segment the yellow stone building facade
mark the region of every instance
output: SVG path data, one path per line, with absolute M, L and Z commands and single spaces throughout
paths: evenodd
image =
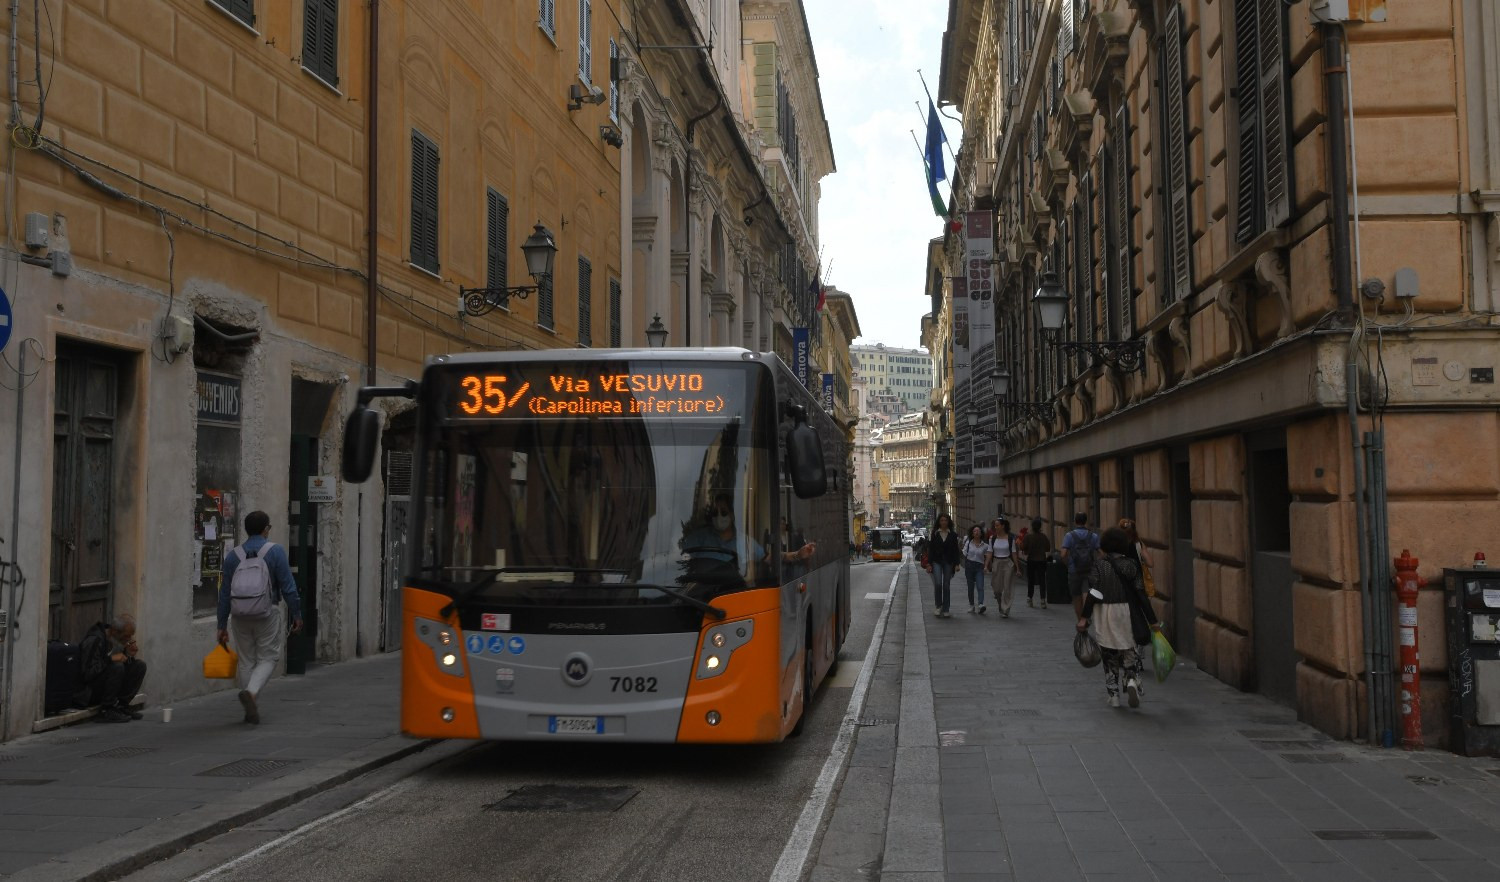
M 960 108 L 966 124 L 954 199 L 958 210 L 992 208 L 996 217 L 997 343 L 1010 387 L 993 430 L 1005 436 L 1003 506 L 1012 514 L 1042 517 L 1056 534 L 1081 510 L 1097 525 L 1133 516 L 1156 561 L 1159 611 L 1179 649 L 1224 682 L 1271 696 L 1332 735 L 1381 741 L 1398 726 L 1391 559 L 1410 548 L 1429 583 L 1420 600 L 1424 731 L 1430 744 L 1442 743 L 1449 709 L 1440 581 L 1443 568 L 1466 566 L 1488 540 L 1473 529 L 1500 511 L 1500 426 L 1492 377 L 1497 342 L 1494 204 L 1500 145 L 1494 134 L 1497 20 L 1491 4 L 1466 0 L 1396 0 L 1351 4 L 1348 21 L 1319 20 L 1311 5 L 1265 0 L 953 0 L 939 98 Z M 1055 337 L 1042 330 L 1033 301 L 1050 273 L 1065 301 L 1067 323 Z
M 669 0 L 619 7 L 587 0 L 477 4 L 463 0 L 363 3 L 299 0 L 68 0 L 1 15 L 19 85 L 10 98 L 5 293 L 14 310 L 0 386 L 0 412 L 14 415 L 18 431 L 0 433 L 0 488 L 3 552 L 29 579 L 26 603 L 0 585 L 0 602 L 14 618 L 5 652 L 2 739 L 28 732 L 41 717 L 47 638 L 78 640 L 92 621 L 122 612 L 137 617 L 153 701 L 203 692 L 196 659 L 213 643 L 216 569 L 254 508 L 270 513 L 273 539 L 288 547 L 308 609 L 308 634 L 288 650 L 291 668 L 397 647 L 395 564 L 403 551 L 398 508 L 409 485 L 410 415 L 389 411 L 380 480 L 356 488 L 336 479 L 343 420 L 360 385 L 414 378 L 429 355 L 458 351 L 643 345 L 652 315 L 662 315 L 676 345 L 741 345 L 790 354 L 791 327 L 813 325 L 806 281 L 815 275 L 817 180 L 834 169 L 805 19 L 793 0 L 761 3 L 753 21 L 728 0 Z M 520 246 L 539 223 L 557 243 L 553 274 L 536 291 L 466 314 L 460 290 L 530 285 Z M 787 87 L 762 108 L 757 76 Z

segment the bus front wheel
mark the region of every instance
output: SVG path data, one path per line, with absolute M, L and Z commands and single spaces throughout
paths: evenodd
M 811 648 L 810 641 L 804 640 L 804 661 L 802 674 L 803 700 L 800 714 L 790 733 L 790 737 L 796 737 L 801 735 L 811 710 L 811 704 L 813 696 L 813 675 L 814 656 Z

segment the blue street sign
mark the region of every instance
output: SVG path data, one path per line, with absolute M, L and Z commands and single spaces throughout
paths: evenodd
M 13 319 L 12 309 L 3 289 L 0 289 L 0 350 L 4 349 L 11 334 Z

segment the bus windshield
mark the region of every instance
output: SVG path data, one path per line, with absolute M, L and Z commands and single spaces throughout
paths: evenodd
M 421 448 L 422 538 L 418 576 L 457 589 L 486 579 L 478 598 L 512 605 L 669 601 L 670 592 L 651 589 L 657 585 L 704 599 L 729 591 L 779 584 L 779 555 L 772 553 L 773 493 L 752 490 L 777 487 L 773 453 L 775 431 L 769 375 L 753 366 L 662 363 L 505 362 L 483 367 L 442 368 L 424 395 L 425 432 Z
M 903 546 L 900 529 L 896 528 L 876 528 L 871 531 L 871 544 L 872 550 L 900 550 Z

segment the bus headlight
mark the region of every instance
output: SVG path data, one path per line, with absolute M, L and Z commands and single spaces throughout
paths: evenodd
M 714 625 L 705 632 L 696 672 L 696 678 L 703 679 L 718 676 L 726 670 L 735 650 L 749 642 L 753 635 L 753 620 L 744 620 L 731 623 L 723 623 Z
M 453 667 L 457 661 L 457 657 L 452 653 L 447 653 L 441 657 L 441 664 L 445 667 Z
M 453 641 L 453 636 L 452 632 L 445 629 L 438 634 L 438 641 L 440 645 L 445 646 L 451 645 Z
M 418 618 L 414 622 L 418 639 L 431 650 L 434 664 L 441 673 L 457 677 L 466 677 L 465 665 L 459 651 L 462 641 L 461 632 L 448 624 L 428 619 Z

